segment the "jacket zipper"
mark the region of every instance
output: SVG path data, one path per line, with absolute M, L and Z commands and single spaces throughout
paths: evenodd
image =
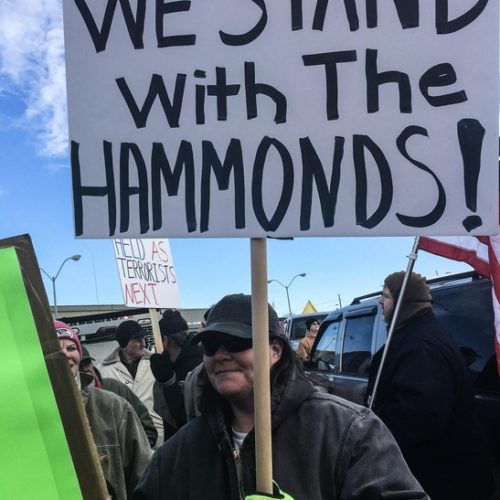
M 243 490 L 242 469 L 241 456 L 240 449 L 233 449 L 233 455 L 235 462 L 236 469 L 238 481 L 238 486 L 239 496 L 240 500 L 244 500 Z

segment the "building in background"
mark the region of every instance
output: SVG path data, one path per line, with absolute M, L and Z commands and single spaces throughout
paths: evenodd
M 58 306 L 58 319 L 72 326 L 77 332 L 81 341 L 98 364 L 116 347 L 115 334 L 117 326 L 122 322 L 128 319 L 132 319 L 138 322 L 147 333 L 146 340 L 147 346 L 150 350 L 154 348 L 154 343 L 150 310 L 154 316 L 156 310 L 158 322 L 164 309 L 151 310 L 146 308 L 139 308 L 135 309 L 127 308 L 123 305 L 72 305 L 70 306 Z M 207 308 L 193 308 L 189 309 L 178 309 L 186 320 L 190 331 L 195 331 L 200 327 L 203 316 Z

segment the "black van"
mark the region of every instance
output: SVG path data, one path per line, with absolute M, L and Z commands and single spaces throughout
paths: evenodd
M 485 434 L 485 440 L 494 459 L 500 464 L 500 380 L 497 370 L 495 354 L 495 336 L 491 280 L 480 277 L 475 271 L 428 280 L 433 300 L 433 310 L 436 316 L 454 338 L 465 358 L 473 378 L 481 427 Z M 310 361 L 304 364 L 306 372 L 311 378 L 316 380 L 330 392 L 362 405 L 372 356 L 386 341 L 387 327 L 381 316 L 381 309 L 378 303 L 381 291 L 357 298 L 348 306 L 334 311 L 325 318 L 318 333 L 312 352 Z

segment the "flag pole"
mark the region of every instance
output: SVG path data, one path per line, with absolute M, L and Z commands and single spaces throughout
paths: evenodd
M 411 253 L 408 256 L 409 261 L 407 267 L 403 280 L 400 292 L 396 304 L 387 337 L 386 343 L 384 348 L 374 384 L 372 393 L 369 397 L 368 408 L 372 409 L 373 408 L 380 379 L 381 374 L 392 337 L 399 314 L 400 309 L 403 301 L 408 281 L 413 269 L 417 256 L 420 237 L 417 236 L 414 241 Z
M 272 484 L 272 460 L 271 427 L 270 381 L 269 345 L 267 276 L 266 238 L 251 238 L 252 313 L 252 328 L 254 359 L 254 397 L 255 431 L 256 469 L 256 483 L 257 491 L 271 495 L 273 491 Z

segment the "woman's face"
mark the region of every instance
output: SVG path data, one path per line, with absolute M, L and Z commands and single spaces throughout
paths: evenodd
M 253 347 L 239 352 L 229 352 L 222 343 L 214 355 L 203 354 L 204 366 L 209 379 L 212 385 L 218 393 L 229 401 L 234 400 L 242 400 L 253 401 L 254 372 L 253 369 Z M 269 352 L 270 366 L 272 366 L 281 358 L 282 348 L 280 342 L 274 341 L 269 346 Z
M 81 357 L 76 344 L 70 339 L 66 338 L 59 338 L 59 342 L 61 350 L 68 360 L 71 371 L 75 378 L 78 373 L 79 369 L 79 365 Z

